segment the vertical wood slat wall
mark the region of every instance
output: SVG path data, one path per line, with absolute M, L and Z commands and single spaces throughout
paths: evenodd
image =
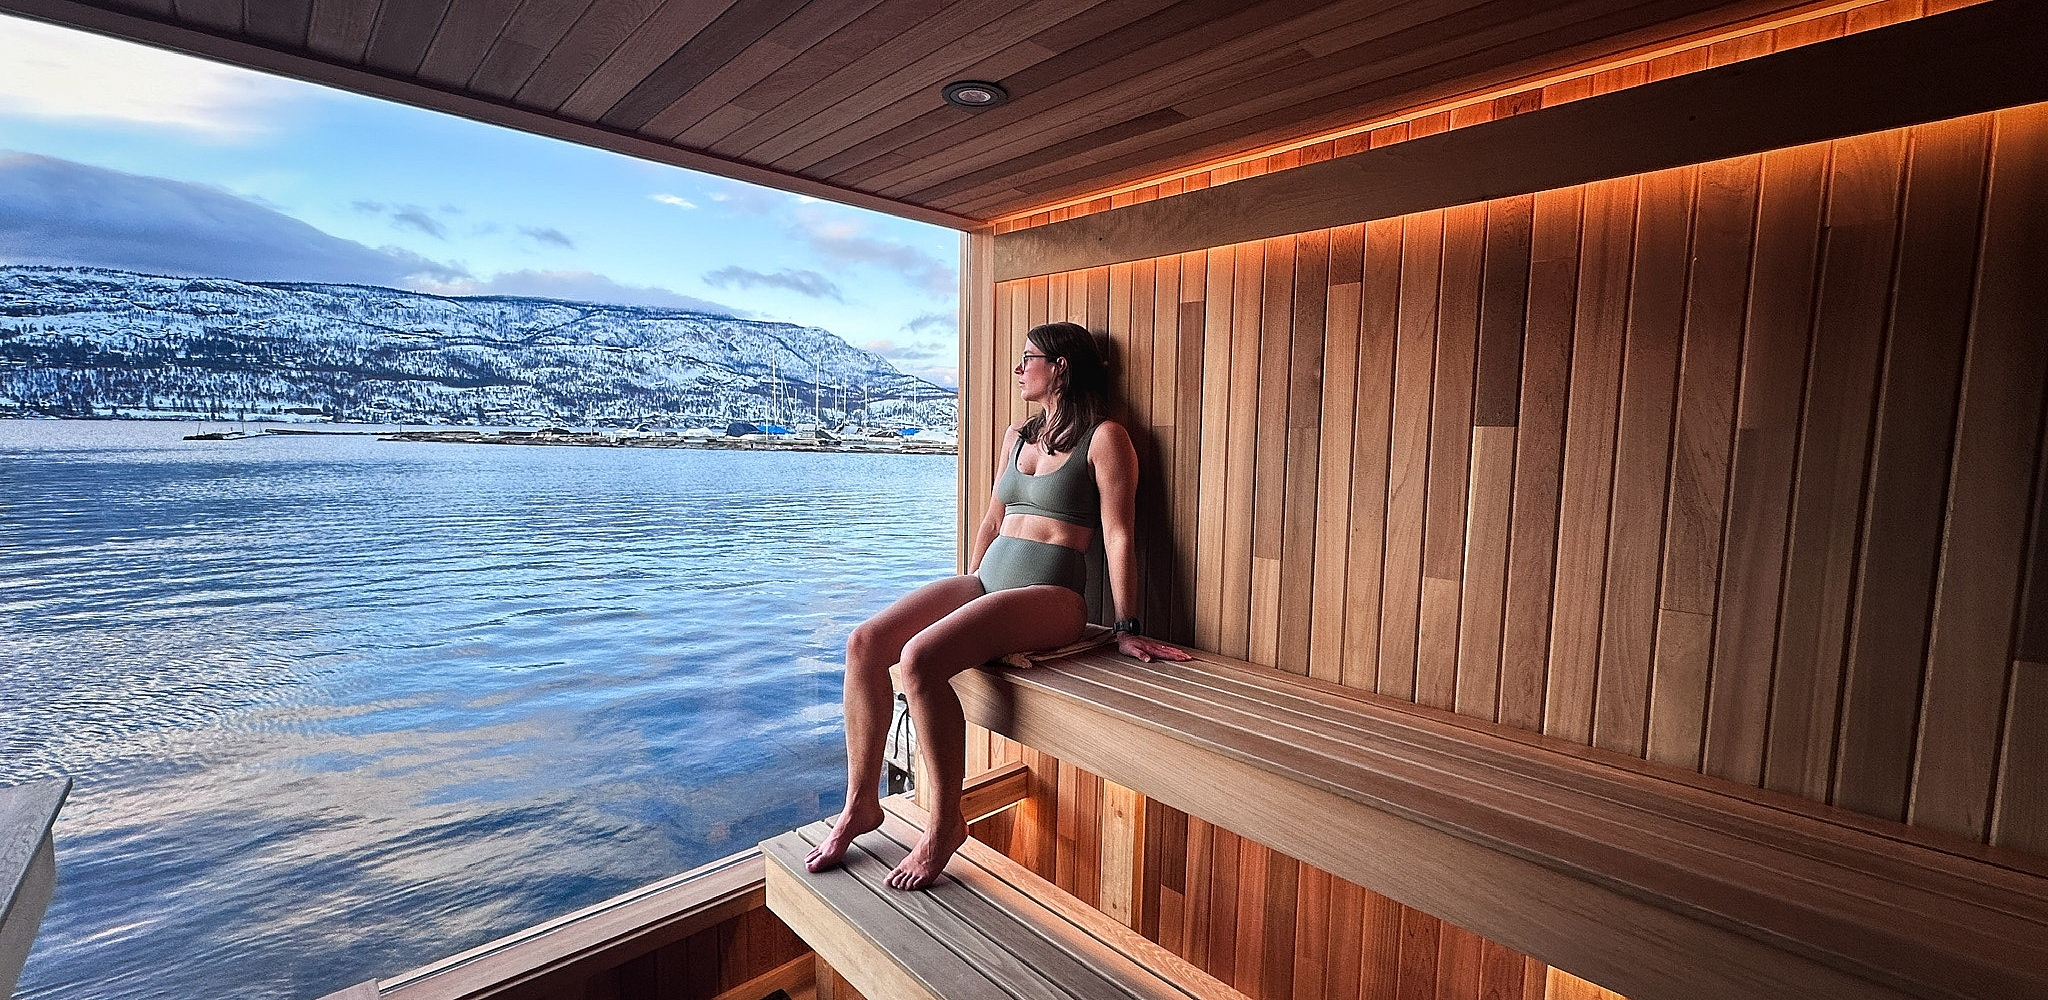
M 1169 257 L 997 284 L 991 358 L 969 349 L 964 427 L 968 518 L 985 506 L 1001 428 L 1024 415 L 1004 367 L 1034 323 L 1071 318 L 1110 336 L 1143 466 L 1143 615 L 1153 633 L 1274 666 L 1981 840 L 2048 853 L 2048 537 L 2042 421 L 2048 299 L 2033 272 L 2048 255 L 2048 106 L 2036 106 L 1618 180 Z
M 1366 1000 L 1370 998 L 1423 997 L 1444 1000 L 1620 1000 L 1619 996 L 1506 947 L 1161 804 L 1127 792 L 1091 773 L 970 725 L 968 771 L 976 772 L 1015 761 L 1027 763 L 1037 781 L 1026 801 L 975 825 L 973 834 L 1090 905 L 1095 905 L 1255 1000 Z M 1142 855 L 1118 847 L 1142 842 Z M 1130 815 L 1113 821 L 1109 813 L 1121 809 Z M 1133 899 L 1116 898 L 1124 885 Z

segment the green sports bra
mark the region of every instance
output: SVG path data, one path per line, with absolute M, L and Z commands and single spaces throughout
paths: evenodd
M 1057 469 L 1041 474 L 1025 474 L 1017 464 L 1025 442 L 1020 435 L 1009 464 L 996 486 L 993 499 L 1004 505 L 1004 514 L 1032 514 L 1092 528 L 1100 528 L 1100 502 L 1098 488 L 1087 461 L 1088 447 L 1096 428 L 1091 427 L 1083 433 L 1067 461 Z

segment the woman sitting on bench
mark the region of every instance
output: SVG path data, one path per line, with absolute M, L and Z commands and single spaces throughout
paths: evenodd
M 844 687 L 848 764 L 847 804 L 828 838 L 806 859 L 811 872 L 837 866 L 854 838 L 880 825 L 879 776 L 893 701 L 889 667 L 899 662 L 910 711 L 933 785 L 930 821 L 918 845 L 887 879 L 894 889 L 921 889 L 935 882 L 969 833 L 959 800 L 965 767 L 965 720 L 949 680 L 962 671 L 1008 654 L 1057 648 L 1079 639 L 1086 623 L 1084 552 L 1100 529 L 1117 621 L 1114 629 L 1119 652 L 1143 660 L 1189 658 L 1183 651 L 1139 635 L 1133 529 L 1137 460 L 1128 431 L 1105 417 L 1111 379 L 1091 333 L 1075 323 L 1041 324 L 1027 333 L 1026 350 L 1013 368 L 1022 398 L 1044 409 L 1007 431 L 991 506 L 976 530 L 968 573 L 917 588 L 856 628 L 848 639 Z

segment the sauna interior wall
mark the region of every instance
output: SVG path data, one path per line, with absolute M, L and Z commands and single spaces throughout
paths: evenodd
M 1567 189 L 994 286 L 994 344 L 969 346 L 968 369 L 1001 380 L 966 388 L 964 460 L 969 517 L 986 505 L 1001 428 L 1024 415 L 1005 371 L 1034 323 L 1071 318 L 1109 336 L 1143 463 L 1143 616 L 1151 632 L 1233 656 L 1669 764 L 2039 853 L 2048 842 L 2048 541 L 2044 541 L 2042 410 L 2048 304 L 2034 273 L 2048 254 L 2048 106 L 2036 106 Z

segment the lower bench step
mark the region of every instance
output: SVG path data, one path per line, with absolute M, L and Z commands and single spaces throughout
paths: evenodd
M 830 830 L 823 821 L 763 842 L 768 907 L 859 992 L 873 999 L 1016 997 L 1022 1000 L 1089 998 L 1144 1000 L 1244 1000 L 1243 995 L 990 848 L 971 840 L 950 862 L 945 877 L 927 890 L 901 893 L 883 882 L 919 838 L 922 815 L 907 800 L 891 799 L 883 827 L 856 840 L 841 868 L 814 874 L 804 869 L 803 858 Z

